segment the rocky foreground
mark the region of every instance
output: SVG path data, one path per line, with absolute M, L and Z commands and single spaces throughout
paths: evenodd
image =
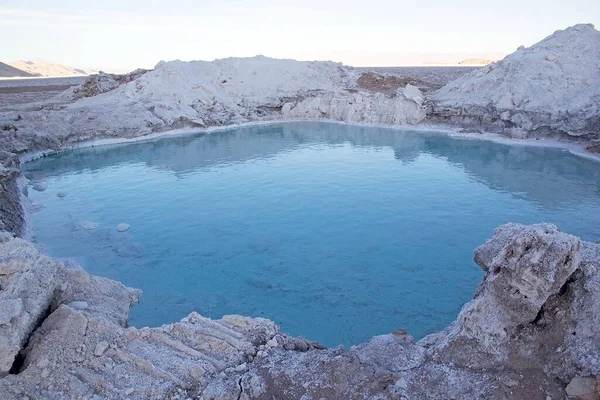
M 72 263 L 53 260 L 23 238 L 25 219 L 18 186 L 20 177 L 19 156 L 67 148 L 80 141 L 110 138 L 127 139 L 184 127 L 203 128 L 249 122 L 295 119 L 330 119 L 350 122 L 394 125 L 441 121 L 474 130 L 490 130 L 513 137 L 550 137 L 582 143 L 592 151 L 600 145 L 600 32 L 588 25 L 579 25 L 556 33 L 528 49 L 520 49 L 502 61 L 466 75 L 440 88 L 434 83 L 417 79 L 367 72 L 333 63 L 274 60 L 263 57 L 185 63 L 178 61 L 161 63 L 152 71 L 137 71 L 125 76 L 99 75 L 49 101 L 0 110 L 0 319 L 0 399 L 178 399 L 305 399 L 470 398 L 599 399 L 600 349 L 600 245 L 582 241 L 548 224 L 527 226 L 510 224 L 499 227 L 491 239 L 475 251 L 475 259 L 486 274 L 472 301 L 465 305 L 454 324 L 417 342 L 401 329 L 350 349 L 325 349 L 316 343 L 282 334 L 271 321 L 229 315 L 216 322 L 193 313 L 182 321 L 157 328 L 127 328 L 127 313 L 142 293 L 114 281 L 89 275 Z
M 348 349 L 326 349 L 312 342 L 282 334 L 271 321 L 230 315 L 214 321 L 193 313 L 179 322 L 155 328 L 127 328 L 127 313 L 142 293 L 109 279 L 92 276 L 71 263 L 58 262 L 42 254 L 34 245 L 5 232 L 0 235 L 0 287 L 0 374 L 0 390 L 3 399 L 63 399 L 67 398 L 130 399 L 345 399 L 500 398 L 563 399 L 566 392 L 579 399 L 598 397 L 596 376 L 600 376 L 600 315 L 600 244 L 583 242 L 550 224 L 528 225 L 507 224 L 498 228 L 491 239 L 475 251 L 475 259 L 486 274 L 472 301 L 466 304 L 455 322 L 443 331 L 416 342 L 402 329 Z

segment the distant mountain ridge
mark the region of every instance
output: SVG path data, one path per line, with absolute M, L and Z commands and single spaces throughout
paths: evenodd
M 34 75 L 5 63 L 0 62 L 0 77 L 33 77 Z
M 16 60 L 7 62 L 8 65 L 31 74 L 30 76 L 47 77 L 74 76 L 84 76 L 96 74 L 100 71 L 93 69 L 86 69 L 70 67 L 62 64 L 54 63 L 42 60 Z
M 455 62 L 457 61 L 450 61 L 443 62 L 441 61 L 425 62 L 421 65 L 426 66 L 483 66 L 488 65 L 498 60 L 498 59 L 473 58 L 472 58 L 468 58 L 461 61 Z

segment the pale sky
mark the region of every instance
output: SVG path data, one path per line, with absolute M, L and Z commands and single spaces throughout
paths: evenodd
M 138 67 L 152 68 L 159 60 L 208 60 L 232 56 L 251 56 L 259 54 L 280 58 L 340 61 L 350 65 L 407 65 L 421 57 L 419 53 L 443 55 L 449 53 L 506 55 L 521 45 L 529 46 L 558 30 L 577 23 L 594 23 L 600 29 L 600 0 L 420 0 L 407 1 L 397 0 L 311 0 L 297 1 L 275 0 L 143 0 L 0 0 L 0 62 L 21 59 L 43 59 L 79 67 L 131 69 Z

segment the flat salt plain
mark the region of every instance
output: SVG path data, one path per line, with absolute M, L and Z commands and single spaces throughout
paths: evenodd
M 26 106 L 31 103 L 46 101 L 50 100 L 57 95 L 73 86 L 80 85 L 85 81 L 86 77 L 59 77 L 55 78 L 8 78 L 0 79 L 0 110 L 12 110 L 17 109 L 22 106 Z

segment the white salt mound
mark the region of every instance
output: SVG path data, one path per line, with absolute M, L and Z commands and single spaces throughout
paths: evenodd
M 258 56 L 249 58 L 230 58 L 211 61 L 171 61 L 158 63 L 155 69 L 109 92 L 79 100 L 68 106 L 74 116 L 71 127 L 76 127 L 80 119 L 88 125 L 87 113 L 93 113 L 97 130 L 104 125 L 112 131 L 124 130 L 131 131 L 146 129 L 150 132 L 162 126 L 177 127 L 181 124 L 203 126 L 225 125 L 261 120 L 271 120 L 283 117 L 290 119 L 308 119 L 323 118 L 354 122 L 385 123 L 418 123 L 426 117 L 420 103 L 422 96 L 417 88 L 407 90 L 410 96 L 391 97 L 362 91 L 359 104 L 348 90 L 357 91 L 358 72 L 352 68 L 333 62 L 307 62 Z M 89 129 L 83 126 L 78 131 Z
M 441 106 L 460 109 L 467 114 L 476 114 L 476 108 L 496 109 L 501 119 L 529 131 L 542 127 L 547 127 L 574 135 L 593 133 L 597 134 L 600 122 L 600 34 L 591 24 L 580 24 L 557 32 L 528 48 L 521 47 L 516 51 L 499 61 L 465 75 L 447 84 L 432 97 Z
M 159 62 L 154 69 L 135 80 L 107 93 L 77 101 L 70 107 L 77 108 L 94 108 L 109 107 L 118 119 L 123 114 L 132 117 L 121 105 L 141 105 L 146 112 L 150 111 L 154 118 L 150 122 L 170 125 L 179 120 L 187 120 L 202 125 L 220 122 L 234 123 L 248 121 L 248 114 L 256 112 L 256 108 L 262 106 L 281 106 L 280 98 L 315 91 L 332 91 L 337 88 L 347 86 L 347 68 L 332 62 L 300 62 L 293 60 L 273 59 L 262 56 L 248 58 L 229 58 L 212 61 L 179 61 Z
M 127 231 L 130 227 L 131 226 L 125 223 L 119 223 L 121 224 L 117 225 L 116 229 L 118 232 L 122 232 Z

